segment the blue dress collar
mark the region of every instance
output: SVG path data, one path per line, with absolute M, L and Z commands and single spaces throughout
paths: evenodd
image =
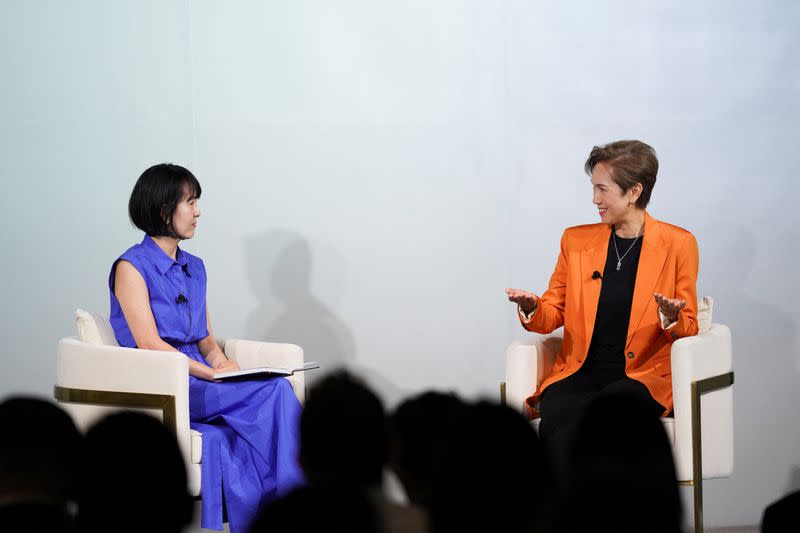
M 153 263 L 160 274 L 162 275 L 168 271 L 171 267 L 176 265 L 188 272 L 188 260 L 185 253 L 178 247 L 176 254 L 176 259 L 173 259 L 165 253 L 149 235 L 145 235 L 141 244 L 144 251 L 147 256 Z

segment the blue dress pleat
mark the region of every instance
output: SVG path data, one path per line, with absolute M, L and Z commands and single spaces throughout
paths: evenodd
M 261 506 L 303 483 L 303 477 L 298 463 L 299 447 L 299 423 L 301 407 L 288 381 L 284 378 L 214 383 L 189 376 L 190 417 L 193 428 L 201 432 L 203 437 L 202 482 L 202 528 L 221 529 L 223 498 L 227 509 L 230 532 L 246 531 Z M 199 353 L 186 353 L 197 361 L 203 358 Z
M 216 426 L 194 422 L 190 422 L 191 428 L 200 432 L 202 437 L 201 488 L 202 497 L 201 528 L 219 530 L 223 529 L 222 467 L 221 455 L 222 439 L 222 428 Z

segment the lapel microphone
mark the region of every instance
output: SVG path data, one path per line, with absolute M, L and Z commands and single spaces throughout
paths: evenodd
M 591 278 L 592 280 L 601 279 L 602 281 L 603 277 L 599 271 L 594 271 L 592 274 Z
M 178 304 L 185 303 L 189 301 L 188 298 L 185 297 L 184 294 L 180 293 L 176 298 L 175 300 L 176 304 Z

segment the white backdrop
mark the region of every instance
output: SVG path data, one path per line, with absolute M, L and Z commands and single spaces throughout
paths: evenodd
M 800 8 L 794 2 L 562 2 L 319 2 L 99 1 L 0 1 L 0 175 L 2 179 L 2 322 L 5 350 L 0 393 L 51 394 L 57 338 L 72 334 L 75 307 L 108 312 L 107 277 L 111 261 L 141 236 L 127 222 L 126 205 L 134 181 L 148 165 L 168 160 L 191 168 L 204 186 L 199 236 L 184 247 L 204 258 L 210 276 L 209 305 L 218 335 L 296 342 L 328 368 L 344 363 L 367 378 L 390 404 L 429 387 L 496 397 L 507 343 L 523 334 L 502 291 L 508 285 L 543 291 L 552 270 L 563 227 L 597 220 L 582 163 L 592 145 L 622 138 L 639 138 L 655 146 L 662 163 L 650 210 L 653 215 L 694 231 L 701 249 L 700 294 L 715 296 L 715 320 L 732 327 L 735 348 L 736 470 L 735 477 L 706 484 L 707 525 L 755 525 L 765 504 L 800 485 L 799 376 L 797 250 L 798 153 Z

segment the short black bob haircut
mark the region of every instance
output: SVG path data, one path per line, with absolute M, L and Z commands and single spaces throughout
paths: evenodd
M 152 166 L 143 172 L 136 183 L 130 197 L 128 208 L 130 220 L 137 227 L 152 237 L 160 236 L 177 237 L 169 222 L 177 206 L 188 192 L 191 198 L 200 198 L 202 190 L 198 181 L 189 170 L 181 166 L 168 163 L 163 163 Z

